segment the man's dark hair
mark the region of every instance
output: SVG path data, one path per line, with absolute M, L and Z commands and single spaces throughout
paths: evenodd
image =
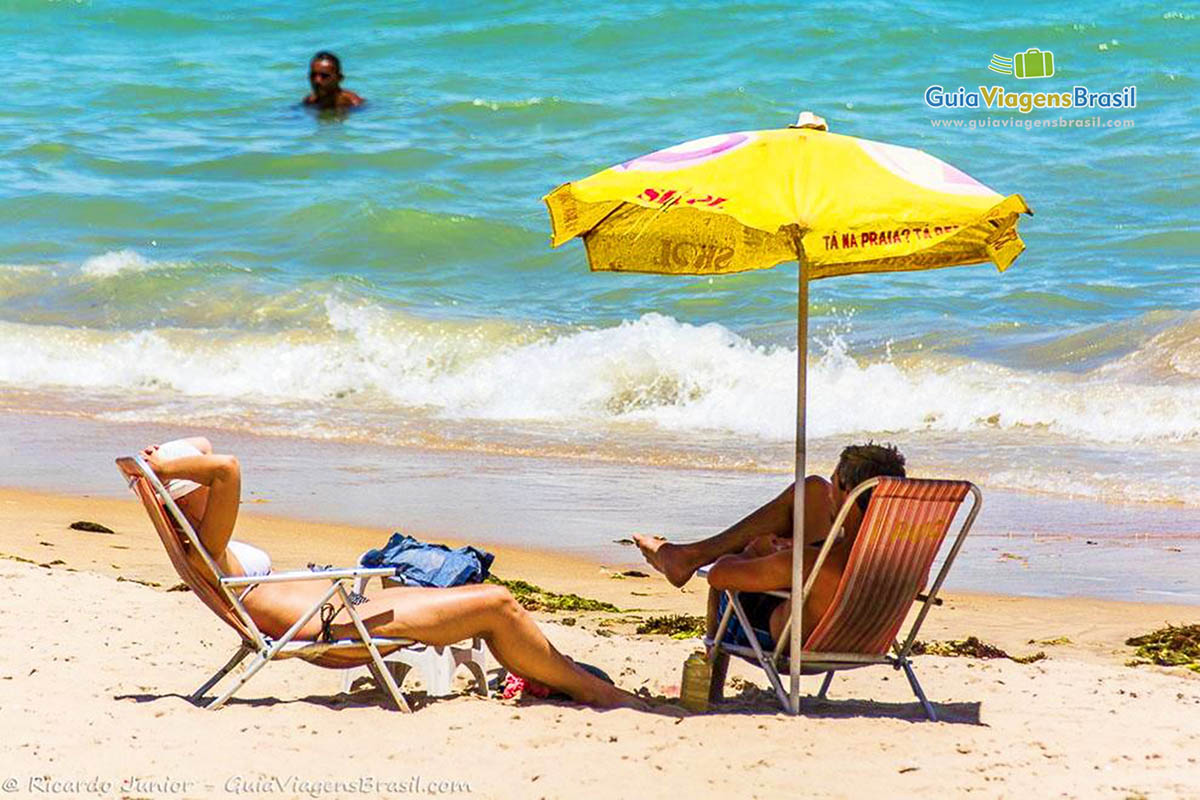
M 842 452 L 835 470 L 835 475 L 843 491 L 849 492 L 863 482 L 876 476 L 905 477 L 905 458 L 893 444 L 884 445 L 868 442 L 867 444 L 847 446 Z M 873 491 L 869 490 L 858 497 L 856 501 L 861 511 L 865 511 Z
M 323 60 L 332 62 L 337 73 L 341 76 L 341 68 L 340 59 L 334 54 L 328 51 L 323 50 L 316 53 L 310 61 L 316 61 Z

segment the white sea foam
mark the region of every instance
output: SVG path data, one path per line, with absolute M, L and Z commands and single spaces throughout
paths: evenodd
M 638 422 L 681 435 L 692 432 L 786 442 L 794 432 L 796 363 L 794 349 L 760 347 L 717 324 L 694 326 L 654 313 L 604 329 L 543 331 L 510 324 L 418 321 L 375 306 L 329 300 L 325 328 L 268 332 L 165 329 L 127 332 L 0 323 L 0 385 L 24 389 L 71 387 L 111 390 L 133 389 L 282 404 L 363 403 L 375 408 L 414 409 L 448 420 L 508 420 L 584 428 L 614 422 Z M 931 431 L 969 434 L 973 431 L 1042 430 L 1078 443 L 1200 442 L 1200 382 L 1149 380 L 1110 366 L 1083 374 L 1019 370 L 948 357 L 867 362 L 857 360 L 836 335 L 826 350 L 815 354 L 809 366 L 808 427 L 810 437 Z M 1156 354 L 1164 345 L 1157 339 L 1143 350 Z
M 105 278 L 131 272 L 144 272 L 159 266 L 158 262 L 148 259 L 131 249 L 123 249 L 118 251 L 109 251 L 97 256 L 90 257 L 83 262 L 80 268 L 81 274 L 95 278 Z
M 545 98 L 534 96 L 524 100 L 506 101 L 493 101 L 475 97 L 472 101 L 472 105 L 476 107 L 483 107 L 493 111 L 497 111 L 507 108 L 518 108 L 539 105 L 547 101 Z M 551 102 L 558 98 L 550 98 Z

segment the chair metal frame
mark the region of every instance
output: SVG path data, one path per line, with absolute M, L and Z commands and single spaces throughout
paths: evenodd
M 146 461 L 139 455 L 117 458 L 116 463 L 131 488 L 141 499 L 171 556 L 170 535 L 182 552 L 185 543 L 198 554 L 208 574 L 189 575 L 175 565 L 182 579 L 198 596 L 203 589 L 193 583 L 201 580 L 236 617 L 223 614 L 201 595 L 201 599 L 241 636 L 242 641 L 230 660 L 188 697 L 194 704 L 203 705 L 204 695 L 253 653 L 254 658 L 230 686 L 203 707 L 214 710 L 222 706 L 269 662 L 289 658 L 300 658 L 325 668 L 344 669 L 365 664 L 398 710 L 407 713 L 411 710 L 381 655 L 381 649 L 388 652 L 414 644 L 414 640 L 372 636 L 350 598 L 354 581 L 395 576 L 395 569 L 358 567 L 312 571 L 273 572 L 265 576 L 225 576 L 202 544 L 197 533 Z M 326 581 L 331 585 L 279 639 L 273 639 L 262 632 L 246 609 L 236 589 L 246 590 L 259 584 L 299 582 Z M 356 637 L 323 642 L 296 639 L 297 634 L 312 617 L 335 596 L 341 600 L 356 630 Z M 155 516 L 151 502 L 157 502 L 161 523 Z
M 401 685 L 409 672 L 414 670 L 419 673 L 424 681 L 427 695 L 437 697 L 446 696 L 452 693 L 453 676 L 459 666 L 466 666 L 476 683 L 476 692 L 486 698 L 491 694 L 486 675 L 488 667 L 488 650 L 481 636 L 475 636 L 470 639 L 470 644 L 465 644 L 467 640 L 453 645 L 438 646 L 416 642 L 406 647 L 398 649 L 385 656 L 383 660 L 390 669 L 397 684 Z M 357 668 L 352 667 L 345 670 L 342 677 L 342 692 L 349 692 L 356 677 Z M 354 591 L 360 594 L 365 593 L 368 577 L 357 578 Z M 381 579 L 385 586 L 391 581 L 404 585 L 393 575 Z M 363 566 L 364 552 L 359 558 L 359 567 Z
M 981 507 L 983 493 L 972 483 L 964 481 L 943 482 L 966 484 L 973 498 L 973 503 L 935 580 L 927 592 L 918 591 L 912 602 L 922 602 L 921 607 L 903 642 L 892 640 L 892 652 L 881 654 L 819 652 L 801 651 L 801 662 L 803 674 L 827 673 L 816 697 L 825 699 L 835 671 L 885 664 L 903 672 L 930 721 L 937 721 L 936 713 L 916 677 L 911 660 L 912 649 L 920 628 L 932 606 L 943 604 L 937 595 Z M 735 655 L 762 668 L 785 711 L 791 712 L 790 699 L 781 679 L 781 673 L 787 673 L 789 664 L 786 652 L 792 623 L 790 617 L 771 654 L 765 652 L 739 599 L 739 590 L 724 590 L 728 602 L 713 636 L 703 638 L 714 664 L 726 654 Z M 834 521 L 803 587 L 801 605 L 806 602 L 815 584 L 815 580 L 832 546 L 841 535 L 845 519 L 859 496 L 878 485 L 884 478 L 876 477 L 859 484 L 846 498 Z M 723 639 L 733 616 L 737 616 L 751 647 L 725 643 Z M 791 590 L 776 590 L 760 593 L 791 600 Z M 697 572 L 705 578 L 709 570 L 706 566 Z M 944 532 L 936 550 L 940 550 L 946 537 Z M 959 512 L 947 520 L 947 530 Z M 855 541 L 854 550 L 864 543 Z M 714 674 L 723 674 L 723 670 L 714 669 Z M 835 609 L 831 607 L 825 614 L 832 614 Z

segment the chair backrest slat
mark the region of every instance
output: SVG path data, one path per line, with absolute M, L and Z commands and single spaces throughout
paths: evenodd
M 918 593 L 925 587 L 933 561 L 971 485 L 962 481 L 926 480 L 883 478 L 874 489 L 841 580 L 828 610 L 807 638 L 804 649 L 811 652 L 837 652 L 882 655 L 889 650 Z
M 118 467 L 127 479 L 132 490 L 137 494 L 149 516 L 179 577 L 219 618 L 235 630 L 246 641 L 257 649 L 256 638 L 240 617 L 219 583 L 221 575 L 210 569 L 203 559 L 189 558 L 188 551 L 192 546 L 186 534 L 180 528 L 181 523 L 173 520 L 157 490 L 152 485 L 138 462 L 132 456 L 116 459 Z

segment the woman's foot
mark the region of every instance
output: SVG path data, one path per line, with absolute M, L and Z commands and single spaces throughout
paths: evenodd
M 608 684 L 601 684 L 605 687 L 590 699 L 582 701 L 590 705 L 601 708 L 629 708 L 640 711 L 650 711 L 650 706 L 645 700 L 635 695 Z
M 583 685 L 576 688 L 574 692 L 559 690 L 539 681 L 509 673 L 501 697 L 506 700 L 519 696 L 528 696 L 540 699 L 563 700 L 573 700 L 582 704 L 600 708 L 614 708 L 625 707 L 645 711 L 650 710 L 650 705 L 641 698 L 618 688 L 610 682 L 600 678 L 595 673 L 576 664 L 570 657 L 566 657 L 583 679 Z
M 580 665 L 568 656 L 567 659 L 584 678 L 584 690 L 574 698 L 582 703 L 601 708 L 631 708 L 642 711 L 650 711 L 650 706 L 641 698 L 615 686 L 603 671 L 589 665 Z
M 664 575 L 671 584 L 681 588 L 693 575 L 696 568 L 688 563 L 682 546 L 671 543 L 660 537 L 634 534 L 633 538 L 648 563 L 655 569 Z

